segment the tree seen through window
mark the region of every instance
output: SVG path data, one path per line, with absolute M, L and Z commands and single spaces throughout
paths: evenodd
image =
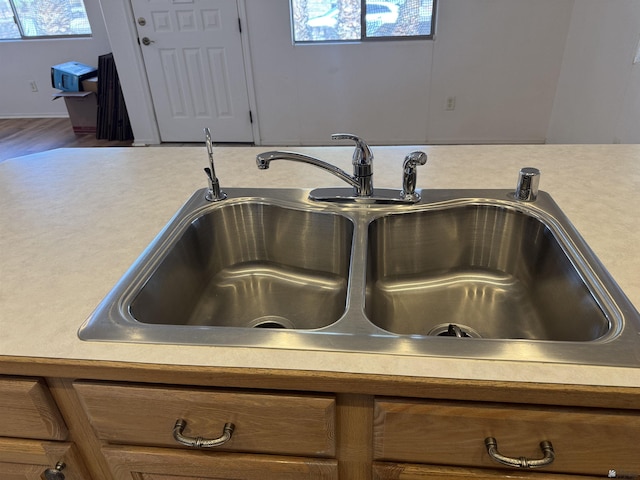
M 0 40 L 28 38 L 57 37 L 91 35 L 91 30 L 84 5 L 82 0 L 0 0 Z
M 291 8 L 294 43 L 307 43 L 327 41 L 355 41 L 380 38 L 431 38 L 433 34 L 433 21 L 435 10 L 435 0 L 291 0 Z

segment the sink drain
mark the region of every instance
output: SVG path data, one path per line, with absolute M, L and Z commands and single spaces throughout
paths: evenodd
M 432 336 L 445 336 L 463 338 L 482 338 L 480 334 L 477 331 L 470 327 L 462 324 L 450 323 L 443 323 L 445 324 L 440 324 L 434 327 L 429 331 L 427 335 Z
M 289 320 L 287 318 L 275 315 L 268 315 L 257 318 L 250 322 L 249 327 L 253 328 L 274 329 L 291 329 L 295 328 L 292 322 Z

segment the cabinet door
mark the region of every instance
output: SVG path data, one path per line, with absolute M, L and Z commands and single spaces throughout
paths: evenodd
M 50 468 L 54 468 L 58 462 L 64 465 L 62 472 L 67 480 L 87 480 L 91 478 L 86 471 L 72 444 L 63 442 L 52 442 L 15 439 L 0 439 L 0 479 L 5 480 L 42 480 L 44 471 Z
M 0 436 L 5 437 L 26 438 L 48 440 L 66 440 L 68 434 L 67 429 L 46 385 L 42 379 L 14 377 L 0 377 Z
M 45 469 L 41 466 L 5 463 L 0 462 L 0 470 L 2 473 L 2 478 L 6 480 L 41 480 L 41 475 Z
M 112 471 L 115 480 L 182 480 L 338 480 L 338 469 L 336 460 L 266 455 L 255 455 L 224 453 L 215 453 L 204 451 L 187 451 L 175 449 L 105 446 L 102 451 Z
M 420 465 L 392 463 L 374 463 L 373 474 L 373 480 L 431 480 L 435 479 L 462 480 L 496 480 L 502 478 L 512 480 L 589 480 L 601 479 L 604 477 L 593 477 L 539 473 L 528 471 L 506 471 L 483 469 L 473 469 L 450 467 L 439 467 Z

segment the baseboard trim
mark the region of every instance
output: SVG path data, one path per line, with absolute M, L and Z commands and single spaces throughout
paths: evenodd
M 57 113 L 47 114 L 35 114 L 32 113 L 28 114 L 10 114 L 8 115 L 4 114 L 0 114 L 0 119 L 14 119 L 12 120 L 20 119 L 43 118 L 69 118 L 68 114 L 61 114 Z

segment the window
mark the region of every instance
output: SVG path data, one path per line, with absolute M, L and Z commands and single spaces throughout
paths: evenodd
M 346 41 L 360 41 L 378 39 L 432 38 L 434 29 L 435 0 L 291 0 L 291 10 L 293 37 L 294 43 L 306 43 Z
M 88 36 L 92 33 L 86 13 L 83 0 L 0 0 L 0 40 L 77 36 Z

